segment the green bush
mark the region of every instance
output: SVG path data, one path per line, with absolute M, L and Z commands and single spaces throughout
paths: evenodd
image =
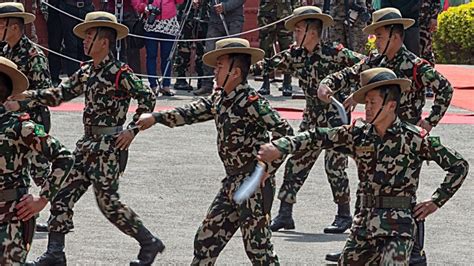
M 441 13 L 438 17 L 438 31 L 434 34 L 433 47 L 437 62 L 440 63 L 463 64 L 474 64 L 474 2 L 471 1 L 470 3 L 454 7 L 450 7 L 447 11 Z

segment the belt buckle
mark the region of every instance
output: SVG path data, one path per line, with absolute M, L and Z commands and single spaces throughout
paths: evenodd
M 78 1 L 76 4 L 77 7 L 79 8 L 83 8 L 85 6 L 85 2 L 83 1 Z

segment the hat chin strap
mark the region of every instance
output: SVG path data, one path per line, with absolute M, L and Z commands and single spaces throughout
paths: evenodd
M 100 31 L 100 30 L 99 26 L 97 29 L 96 27 L 96 32 L 93 39 L 91 44 L 89 48 L 87 53 L 89 53 L 86 55 L 90 56 L 90 53 L 94 45 Z
M 304 34 L 303 39 L 300 45 L 300 48 L 303 48 L 304 41 L 306 40 L 307 34 L 309 28 L 309 24 L 307 23 L 306 22 L 306 26 Z
M 234 60 L 233 56 L 227 73 L 227 74 L 223 84 L 221 87 L 217 87 L 220 89 L 224 89 L 225 85 L 226 85 L 230 75 L 232 69 L 234 64 Z
M 391 41 L 391 38 L 393 34 L 393 29 L 394 25 L 392 24 L 390 28 L 389 36 L 387 44 L 386 44 L 384 49 L 382 53 L 380 54 L 385 55 L 387 51 Z
M 5 42 L 6 36 L 8 30 L 10 19 L 11 18 L 6 18 L 6 24 L 3 34 L 2 42 Z

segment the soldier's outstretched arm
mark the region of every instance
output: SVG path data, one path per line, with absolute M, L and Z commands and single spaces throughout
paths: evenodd
M 447 173 L 443 181 L 433 194 L 431 198 L 432 202 L 438 206 L 436 207 L 442 207 L 456 192 L 460 188 L 468 173 L 469 167 L 468 162 L 458 153 L 454 150 L 442 145 L 439 137 L 428 137 L 423 140 L 420 151 L 422 159 L 435 162 Z
M 272 145 L 283 155 L 292 154 L 302 150 L 313 149 L 334 149 L 344 154 L 351 155 L 354 153 L 354 130 L 352 126 L 341 126 L 343 127 L 329 128 L 316 128 L 313 130 L 302 132 L 294 136 L 288 136 L 272 141 Z M 258 153 L 262 159 L 266 159 L 267 155 L 262 151 Z M 275 155 L 274 151 L 273 153 L 268 155 L 268 159 Z
M 40 198 L 36 198 L 31 195 L 23 197 L 21 200 L 21 204 L 17 205 L 19 219 L 27 220 L 44 208 L 44 200 L 46 199 L 50 201 L 55 197 L 65 179 L 73 166 L 74 160 L 71 152 L 56 139 L 44 132 L 44 128 L 40 125 L 27 121 L 21 123 L 21 124 L 17 131 L 22 144 L 26 146 L 31 150 L 44 156 L 51 162 L 51 170 L 50 174 L 42 185 L 39 194 Z
M 19 103 L 21 107 L 32 108 L 36 107 L 39 105 L 45 105 L 54 107 L 58 106 L 62 103 L 73 99 L 83 94 L 83 86 L 86 81 L 87 83 L 88 76 L 84 72 L 87 65 L 83 66 L 63 83 L 59 87 L 55 88 L 42 89 L 34 91 L 30 90 L 23 92 L 23 94 L 12 96 L 8 99 L 15 101 L 24 101 L 23 103 Z
M 208 97 L 202 97 L 195 101 L 183 107 L 178 107 L 172 110 L 143 114 L 136 123 L 140 130 L 144 130 L 148 128 L 157 123 L 159 123 L 172 128 L 173 127 L 187 125 L 195 123 L 209 121 L 214 117 L 213 100 L 214 94 Z
M 428 63 L 426 62 L 418 71 L 417 77 L 413 77 L 418 81 L 421 81 L 423 88 L 432 88 L 434 95 L 434 99 L 430 114 L 425 119 L 432 127 L 436 126 L 441 120 L 448 109 L 453 95 L 453 88 L 449 81 L 437 71 Z
M 366 59 L 364 59 L 359 62 L 351 67 L 347 67 L 337 72 L 331 74 L 327 76 L 320 82 L 320 86 L 324 85 L 328 87 L 335 93 L 339 92 L 341 90 L 345 89 L 349 89 L 352 84 L 359 84 L 360 80 L 360 73 L 368 68 L 366 64 Z M 325 99 L 320 99 L 323 100 Z
M 266 74 L 265 71 L 270 71 L 278 69 L 281 70 L 289 71 L 293 72 L 294 70 L 293 63 L 292 63 L 298 52 L 302 53 L 303 49 L 295 50 L 297 48 L 289 48 L 289 49 L 282 51 L 270 58 L 266 58 L 262 60 L 251 66 L 250 71 L 251 74 L 256 75 Z

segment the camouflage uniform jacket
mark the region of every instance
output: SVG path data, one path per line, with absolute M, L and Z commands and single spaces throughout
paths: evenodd
M 15 46 L 11 48 L 7 45 L 3 45 L 3 49 L 0 49 L 0 55 L 9 59 L 17 65 L 19 70 L 26 75 L 30 84 L 29 90 L 40 90 L 52 87 L 52 83 L 50 74 L 48 61 L 42 50 L 38 47 L 27 37 L 23 35 L 20 40 Z M 23 109 L 27 107 L 24 105 Z
M 92 61 L 87 62 L 65 82 L 58 87 L 29 93 L 31 100 L 30 105 L 34 105 L 39 102 L 49 106 L 57 106 L 64 102 L 85 94 L 85 105 L 83 115 L 83 125 L 111 127 L 124 125 L 131 100 L 133 98 L 137 100 L 138 106 L 133 118 L 128 127 L 133 126 L 142 113 L 150 112 L 154 109 L 156 97 L 148 86 L 144 85 L 140 79 L 123 63 L 115 59 L 114 55 L 110 54 L 103 59 L 104 60 L 95 67 Z
M 50 200 L 54 198 L 68 174 L 73 164 L 73 160 L 71 152 L 62 145 L 59 141 L 45 133 L 42 125 L 38 125 L 31 121 L 28 114 L 24 113 L 2 113 L 0 116 L 0 190 L 26 188 L 30 186 L 29 169 L 30 160 L 32 153 L 38 153 L 46 157 L 52 163 L 50 175 L 41 186 L 40 196 L 44 196 Z M 0 202 L 0 220 L 4 221 L 8 221 L 16 216 L 15 202 Z
M 256 156 L 260 145 L 270 142 L 268 131 L 272 133 L 272 138 L 278 138 L 289 134 L 293 135 L 293 130 L 286 120 L 280 118 L 279 114 L 269 106 L 268 101 L 259 96 L 254 89 L 250 88 L 249 85 L 239 85 L 233 91 L 228 94 L 222 90 L 217 90 L 210 96 L 206 98 L 201 98 L 194 102 L 184 107 L 162 112 L 154 113 L 155 121 L 169 127 L 181 126 L 214 119 L 218 133 L 217 140 L 218 152 L 228 175 L 233 176 L 252 171 L 256 163 Z M 269 165 L 268 171 L 271 175 L 275 173 L 282 160 Z
M 319 82 L 328 75 L 353 65 L 365 58 L 365 56 L 350 50 L 337 43 L 325 43 L 316 47 L 313 52 L 309 52 L 305 49 L 297 46 L 293 46 L 286 50 L 274 56 L 269 60 L 265 61 L 261 61 L 252 66 L 251 70 L 254 74 L 263 71 L 268 64 L 269 70 L 274 69 L 288 70 L 292 72 L 295 77 L 299 79 L 301 88 L 304 92 L 306 103 L 304 114 L 312 123 L 321 126 L 327 126 L 328 113 L 334 114 L 338 117 L 338 113 L 333 105 L 324 103 L 316 96 Z M 335 96 L 342 101 L 351 91 L 342 91 Z
M 412 80 L 411 90 L 402 94 L 400 104 L 399 117 L 404 121 L 415 124 L 420 120 L 423 107 L 426 101 L 425 94 L 425 88 L 430 87 L 435 94 L 434 102 L 430 114 L 426 119 L 432 126 L 436 126 L 443 117 L 449 106 L 453 93 L 453 89 L 449 81 L 445 78 L 431 66 L 429 62 L 418 57 L 402 46 L 393 59 L 389 61 L 386 57 L 379 54 L 371 54 L 367 59 L 360 62 L 353 66 L 332 74 L 321 81 L 321 84 L 325 84 L 335 91 L 347 88 L 353 84 L 360 84 L 360 73 L 368 69 L 375 67 L 385 67 L 393 70 L 398 77 Z
M 294 137 L 286 137 L 273 142 L 283 154 L 292 153 L 305 149 L 332 149 L 350 156 L 355 160 L 358 170 L 359 183 L 357 191 L 358 199 L 362 196 L 403 196 L 412 198 L 412 203 L 415 203 L 420 171 L 423 161 L 434 161 L 444 170 L 448 172 L 444 180 L 432 195 L 433 202 L 441 208 L 455 193 L 459 188 L 467 175 L 468 169 L 468 163 L 455 151 L 443 146 L 437 137 L 424 137 L 419 128 L 404 122 L 397 118 L 382 138 L 375 132 L 375 128 L 370 124 L 355 125 L 332 128 L 321 128 L 301 133 Z M 354 219 L 352 230 L 357 235 L 368 238 L 382 236 L 393 236 L 397 235 L 409 237 L 413 236 L 415 226 L 412 209 L 364 208 L 359 199 L 356 203 L 357 213 Z

